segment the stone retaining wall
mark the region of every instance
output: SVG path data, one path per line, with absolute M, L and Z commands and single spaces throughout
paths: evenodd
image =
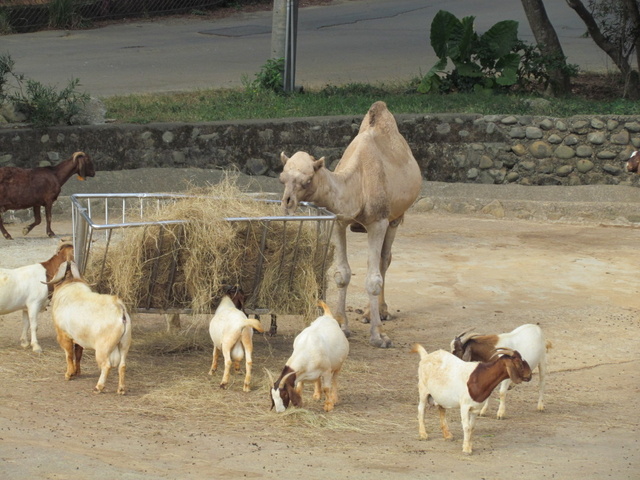
M 640 175 L 627 173 L 623 165 L 633 150 L 640 149 L 640 116 L 606 116 L 558 118 L 530 116 L 441 114 L 437 115 L 397 115 L 398 126 L 410 145 L 426 179 L 431 181 L 494 184 L 513 183 L 525 185 L 576 185 L 599 184 L 640 186 Z M 325 156 L 328 164 L 333 168 L 348 144 L 357 133 L 362 116 L 345 116 L 256 121 L 218 122 L 191 124 L 157 124 L 141 125 L 115 124 L 48 128 L 44 131 L 24 127 L 0 128 L 0 166 L 12 165 L 26 167 L 55 164 L 77 150 L 84 150 L 93 157 L 97 170 L 116 170 L 149 167 L 189 167 L 223 169 L 235 166 L 247 174 L 276 176 L 281 169 L 279 154 L 284 150 L 289 156 L 298 150 L 306 150 L 318 157 Z

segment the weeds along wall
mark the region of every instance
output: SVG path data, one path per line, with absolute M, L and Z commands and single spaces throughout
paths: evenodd
M 600 184 L 640 186 L 640 175 L 625 172 L 625 162 L 633 151 L 640 149 L 640 116 L 585 116 L 564 118 L 500 115 L 396 115 L 398 127 L 409 143 L 426 180 L 446 182 L 537 185 L 577 185 Z M 0 129 L 0 166 L 32 167 L 54 165 L 80 149 L 92 155 L 97 170 L 122 170 L 149 167 L 191 167 L 209 169 L 237 168 L 246 174 L 276 176 L 281 171 L 280 152 L 290 155 L 299 150 L 308 151 L 317 158 L 324 156 L 330 168 L 334 168 L 346 147 L 358 132 L 362 116 L 340 116 L 258 121 L 218 122 L 191 124 L 152 124 L 144 125 L 116 124 L 58 127 L 41 130 L 23 127 Z

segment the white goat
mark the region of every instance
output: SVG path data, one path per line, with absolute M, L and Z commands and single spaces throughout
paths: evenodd
M 80 275 L 75 262 L 64 262 L 50 283 L 55 285 L 52 300 L 52 316 L 57 335 L 58 342 L 66 354 L 67 369 L 64 377 L 68 380 L 81 373 L 80 364 L 83 348 L 95 349 L 95 358 L 101 373 L 95 389 L 96 393 L 102 393 L 111 368 L 117 365 L 119 376 L 117 393 L 125 395 L 125 381 L 126 359 L 131 342 L 131 320 L 124 304 L 117 296 L 93 292 Z M 65 276 L 68 268 L 72 277 Z
M 490 361 L 498 348 L 509 348 L 518 351 L 527 362 L 533 372 L 538 367 L 539 381 L 538 390 L 539 390 L 537 410 L 544 411 L 543 397 L 547 372 L 547 363 L 546 354 L 551 345 L 545 338 L 541 328 L 537 325 L 531 324 L 524 324 L 510 332 L 494 335 L 482 335 L 466 332 L 459 335 L 451 342 L 451 352 L 458 357 L 466 361 Z M 499 392 L 500 403 L 497 414 L 498 419 L 504 419 L 506 394 L 511 385 L 511 381 L 507 379 L 501 384 Z M 480 414 L 484 416 L 489 404 L 488 400 Z
M 349 343 L 337 320 L 333 317 L 328 307 L 324 302 L 320 301 L 319 306 L 323 308 L 324 314 L 316 319 L 295 338 L 293 345 L 293 352 L 286 364 L 279 378 L 274 383 L 272 375 L 267 371 L 273 386 L 270 391 L 272 403 L 278 413 L 284 412 L 291 402 L 296 408 L 302 405 L 301 395 L 304 382 L 315 381 L 313 398 L 319 400 L 323 391 L 325 396 L 324 410 L 330 412 L 338 401 L 337 386 L 337 377 L 349 352 Z
M 514 383 L 531 380 L 531 369 L 518 352 L 508 349 L 498 349 L 499 356 L 490 362 L 466 362 L 443 350 L 438 350 L 428 354 L 422 345 L 415 343 L 411 351 L 419 354 L 421 359 L 419 365 L 419 394 L 418 417 L 420 438 L 424 439 L 428 438 L 424 422 L 424 416 L 426 404 L 438 406 L 442 433 L 446 440 L 453 438 L 446 420 L 446 409 L 459 407 L 461 411 L 461 418 L 464 435 L 463 444 L 463 453 L 472 454 L 472 437 L 478 413 L 495 387 L 506 378 L 510 378 Z
M 243 391 L 250 392 L 250 387 L 252 368 L 252 357 L 253 347 L 252 338 L 254 329 L 260 332 L 264 331 L 259 319 L 249 319 L 241 309 L 244 296 L 241 291 L 235 289 L 223 296 L 210 322 L 209 332 L 214 346 L 212 364 L 208 375 L 212 375 L 217 369 L 219 351 L 221 350 L 224 358 L 225 366 L 220 388 L 226 388 L 230 375 L 230 368 L 233 360 L 236 373 L 240 368 L 240 362 L 246 354 L 246 370 Z
M 62 242 L 58 247 L 55 255 L 46 261 L 13 269 L 0 269 L 0 315 L 11 313 L 19 310 L 23 310 L 23 327 L 21 337 L 21 345 L 25 348 L 29 346 L 28 332 L 30 326 L 31 339 L 30 343 L 34 352 L 41 353 L 42 349 L 37 340 L 38 316 L 39 312 L 43 311 L 48 303 L 49 289 L 43 282 L 50 281 L 62 263 L 73 260 L 73 246 L 68 243 Z

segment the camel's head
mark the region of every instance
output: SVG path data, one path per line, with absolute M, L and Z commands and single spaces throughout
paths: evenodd
M 324 157 L 317 160 L 312 156 L 307 153 L 298 151 L 290 158 L 286 156 L 284 152 L 281 153 L 281 160 L 284 166 L 282 173 L 280 175 L 280 181 L 284 186 L 284 193 L 282 199 L 282 206 L 286 214 L 294 214 L 300 201 L 311 201 L 316 188 L 314 178 L 317 171 L 324 166 Z

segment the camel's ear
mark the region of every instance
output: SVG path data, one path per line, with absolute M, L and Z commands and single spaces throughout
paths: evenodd
M 290 158 L 285 155 L 284 151 L 282 151 L 280 156 L 281 162 L 283 166 L 286 165 L 286 164 L 289 159 Z
M 313 163 L 314 171 L 318 171 L 320 168 L 324 167 L 325 157 L 323 156 L 318 160 Z

